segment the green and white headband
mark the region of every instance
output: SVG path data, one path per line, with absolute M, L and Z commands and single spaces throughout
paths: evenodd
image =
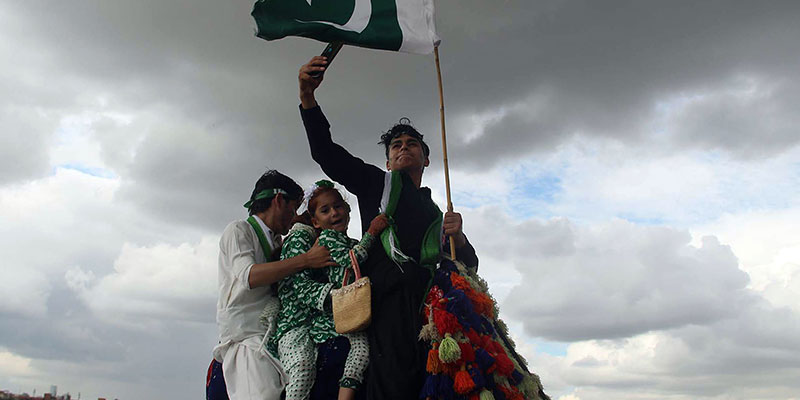
M 260 192 L 244 204 L 244 207 L 249 210 L 252 206 L 253 202 L 258 200 L 270 198 L 274 197 L 278 194 L 288 195 L 288 193 L 282 189 L 278 188 L 273 188 L 269 189 L 266 189 Z

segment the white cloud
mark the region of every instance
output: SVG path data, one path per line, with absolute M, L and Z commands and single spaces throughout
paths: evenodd
M 700 322 L 717 320 L 729 316 L 733 307 L 748 303 L 751 298 L 743 291 L 748 281 L 746 273 L 738 269 L 737 260 L 728 247 L 722 245 L 713 237 L 706 237 L 699 248 L 691 247 L 689 233 L 661 227 L 638 226 L 622 221 L 584 228 L 558 221 L 547 222 L 527 221 L 517 224 L 505 219 L 506 233 L 499 240 L 505 242 L 505 265 L 512 265 L 522 276 L 520 283 L 512 291 L 504 303 L 507 313 L 522 320 L 529 335 L 564 341 L 580 339 L 624 337 L 652 330 L 672 328 Z
M 35 370 L 31 365 L 31 359 L 17 355 L 8 351 L 7 349 L 0 348 L 0 376 L 4 376 L 27 377 L 36 374 Z
M 91 309 L 110 322 L 120 322 L 133 326 L 145 322 L 178 320 L 213 322 L 213 305 L 216 298 L 216 259 L 218 252 L 218 237 L 202 237 L 198 244 L 184 244 L 173 246 L 162 244 L 149 247 L 140 247 L 125 243 L 114 265 L 114 271 L 98 280 L 96 284 L 80 292 L 82 297 Z
M 735 253 L 740 257 L 742 269 L 748 272 L 751 278 L 750 288 L 756 291 L 776 307 L 789 307 L 800 313 L 800 232 L 797 228 L 800 223 L 800 209 L 796 208 L 756 211 L 726 214 L 716 221 L 693 228 L 695 237 L 716 231 L 720 239 L 730 244 Z
M 50 284 L 46 275 L 41 271 L 25 269 L 22 265 L 16 267 L 7 264 L 3 269 L 0 269 L 0 293 L 4 293 L 0 299 L 0 312 L 12 313 L 13 314 L 42 316 L 46 314 L 47 308 L 47 302 L 50 291 Z
M 619 398 L 636 399 L 674 398 L 678 399 L 701 398 L 729 398 L 733 399 L 764 398 L 773 399 L 790 398 L 800 387 L 795 378 L 800 371 L 797 355 L 800 348 L 795 337 L 799 334 L 798 315 L 788 316 L 794 320 L 790 325 L 779 323 L 784 338 L 792 341 L 792 345 L 775 348 L 763 341 L 776 339 L 759 335 L 757 331 L 777 328 L 763 323 L 786 317 L 786 315 L 773 315 L 766 318 L 755 318 L 751 312 L 743 312 L 732 321 L 684 328 L 670 331 L 653 332 L 619 340 L 578 342 L 569 346 L 566 357 L 533 355 L 534 366 L 547 368 L 550 374 L 558 375 L 558 381 L 565 382 L 564 388 L 575 388 L 581 399 Z M 747 328 L 751 324 L 758 324 L 758 328 Z M 768 309 L 760 309 L 766 313 L 776 312 Z
M 583 226 L 562 219 L 515 221 L 496 209 L 479 209 L 465 213 L 470 224 L 479 226 L 472 235 L 481 256 L 481 274 L 489 277 L 491 289 L 516 284 L 502 304 L 504 317 L 524 325 L 528 343 L 519 347 L 551 396 L 587 400 L 608 398 L 633 399 L 746 399 L 751 398 L 778 399 L 792 398 L 800 389 L 796 377 L 800 375 L 800 316 L 792 290 L 796 277 L 794 268 L 764 268 L 796 261 L 795 210 L 728 216 L 695 232 L 694 242 L 688 231 L 656 226 L 642 226 L 622 221 Z M 571 342 L 564 356 L 542 353 L 529 340 L 543 336 Z M 748 285 L 748 272 L 770 285 Z M 730 247 L 707 235 L 717 229 Z M 505 271 L 514 268 L 519 275 L 516 279 Z M 743 250 L 742 262 L 737 257 L 739 248 Z
M 80 267 L 76 267 L 71 269 L 66 272 L 64 277 L 68 288 L 74 291 L 79 292 L 85 291 L 95 280 L 95 274 L 91 271 L 83 271 Z

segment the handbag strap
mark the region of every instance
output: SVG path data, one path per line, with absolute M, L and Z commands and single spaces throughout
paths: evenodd
M 352 248 L 349 252 L 352 268 L 354 272 L 355 276 L 355 281 L 361 278 L 361 274 L 358 262 L 353 249 Z M 342 287 L 346 286 L 348 280 L 350 268 L 347 268 L 345 271 L 343 280 Z

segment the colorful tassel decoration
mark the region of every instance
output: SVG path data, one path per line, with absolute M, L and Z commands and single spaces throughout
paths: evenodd
M 479 398 L 481 400 L 495 400 L 495 398 L 492 393 L 491 391 L 485 389 L 481 391 Z
M 475 362 L 475 355 L 473 347 L 467 342 L 459 342 L 458 344 L 460 348 L 461 352 L 461 359 L 466 363 Z
M 491 374 L 494 368 L 495 360 L 486 350 L 482 349 L 475 350 L 475 359 L 481 370 Z
M 427 372 L 433 374 L 437 374 L 442 372 L 442 367 L 440 361 L 439 352 L 436 343 L 431 350 L 429 350 L 427 359 L 426 368 Z
M 456 373 L 454 381 L 454 391 L 459 394 L 467 394 L 475 388 L 475 384 L 470 375 L 467 371 L 462 368 L 461 370 Z
M 459 360 L 461 357 L 461 350 L 458 344 L 452 337 L 448 332 L 441 342 L 439 346 L 439 358 L 442 362 L 447 363 L 452 363 Z
M 514 371 L 514 367 L 513 363 L 505 353 L 503 352 L 495 355 L 495 364 L 498 373 L 504 376 L 510 376 Z
M 513 387 L 509 387 L 507 393 L 507 397 L 511 400 L 525 400 L 523 396 L 521 394 L 518 389 L 512 386 Z
M 439 380 L 439 384 L 437 390 L 438 398 L 442 400 L 453 400 L 455 394 L 453 390 L 453 386 L 454 382 L 448 375 L 441 374 Z
M 523 381 L 523 376 L 519 371 L 515 370 L 511 373 L 510 379 L 514 385 L 519 387 L 520 385 Z
M 533 397 L 534 395 L 538 396 L 540 385 L 530 376 L 526 376 L 523 380 L 520 386 L 520 391 L 525 394 L 529 397 Z
M 461 365 L 458 361 L 453 363 L 442 363 L 442 372 L 447 375 L 453 378 L 460 369 Z
M 434 308 L 433 310 L 434 322 L 438 331 L 441 336 L 445 336 L 445 334 L 452 334 L 461 331 L 462 329 L 455 316 L 442 309 Z
M 486 387 L 486 382 L 482 374 L 478 368 L 473 364 L 469 364 L 471 365 L 467 369 L 474 383 L 476 388 L 482 388 Z
M 439 340 L 439 335 L 435 326 L 433 322 L 425 324 L 420 331 L 419 336 L 418 334 L 419 339 L 428 342 L 435 342 Z
M 476 331 L 473 329 L 469 329 L 464 332 L 464 334 L 468 339 L 473 346 L 478 346 L 481 342 L 480 343 L 480 338 Z
M 431 288 L 425 298 L 424 314 L 426 323 L 420 331 L 420 339 L 431 345 L 426 362 L 427 378 L 420 394 L 421 398 L 433 400 L 522 400 L 541 397 L 542 390 L 538 378 L 525 370 L 525 361 L 517 358 L 514 352 L 515 344 L 507 337 L 507 326 L 497 318 L 498 310 L 496 302 L 489 292 L 485 281 L 461 263 L 443 259 L 435 272 Z
M 426 304 L 434 304 L 438 303 L 440 299 L 442 299 L 443 295 L 443 291 L 437 286 L 433 285 L 430 290 L 426 297 Z
M 427 377 L 419 397 L 422 399 L 430 398 L 435 399 L 438 397 L 437 394 L 439 383 L 439 375 L 433 374 Z

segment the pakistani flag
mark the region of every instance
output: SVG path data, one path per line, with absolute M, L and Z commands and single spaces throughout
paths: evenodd
M 252 14 L 257 25 L 257 36 L 270 41 L 288 36 L 303 36 L 326 42 L 340 41 L 349 44 L 364 47 L 421 54 L 429 54 L 439 40 L 435 32 L 433 0 L 259 0 L 255 3 Z

